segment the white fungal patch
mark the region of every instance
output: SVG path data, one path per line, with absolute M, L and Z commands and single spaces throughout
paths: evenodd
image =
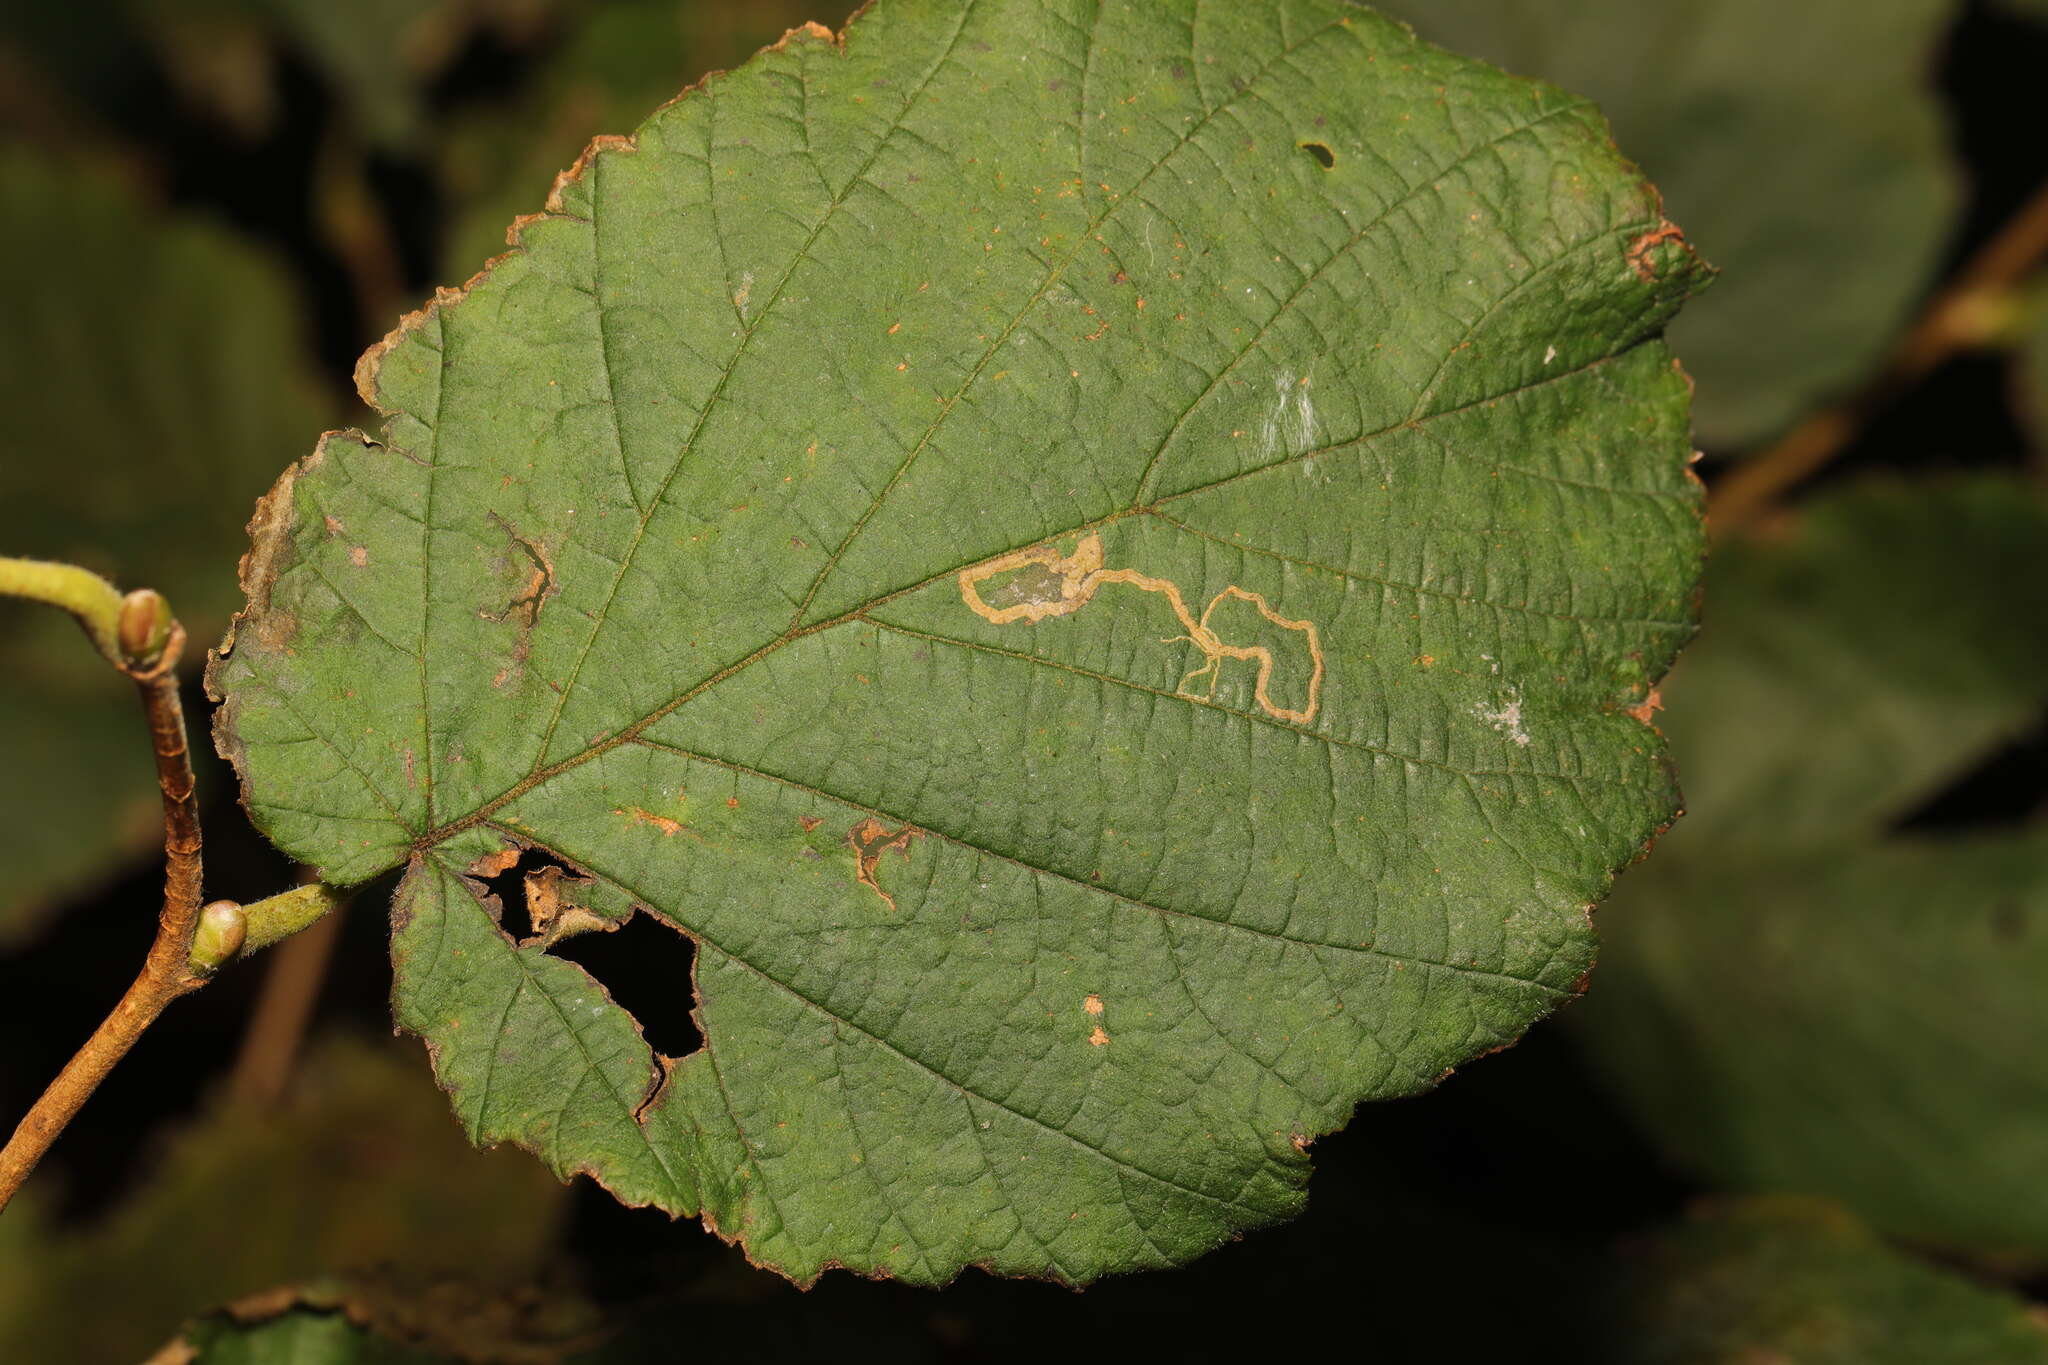
M 1261 459 L 1301 455 L 1312 446 L 1318 424 L 1311 393 L 1312 381 L 1309 375 L 1296 376 L 1292 371 L 1284 369 L 1275 374 L 1273 383 L 1275 398 L 1262 419 L 1260 430 Z
M 733 302 L 743 321 L 749 320 L 748 304 L 755 278 L 754 273 L 749 270 L 742 273 L 740 287 L 733 297 Z
M 1557 347 L 1553 344 L 1547 347 L 1543 360 L 1543 363 L 1546 367 L 1554 361 L 1557 355 Z
M 1497 731 L 1505 735 L 1518 746 L 1526 748 L 1531 742 L 1531 737 L 1524 726 L 1522 693 L 1519 688 L 1511 688 L 1507 694 L 1506 701 L 1496 709 L 1487 707 L 1483 702 L 1474 706 L 1474 714 Z

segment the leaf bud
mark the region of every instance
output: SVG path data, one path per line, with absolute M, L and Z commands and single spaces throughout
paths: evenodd
M 155 662 L 169 641 L 175 621 L 167 600 L 157 590 L 144 588 L 128 592 L 122 599 L 116 626 L 117 642 L 126 661 L 133 666 L 147 666 Z
M 241 950 L 247 934 L 247 918 L 241 905 L 228 899 L 210 903 L 203 907 L 193 941 L 189 961 L 195 972 L 210 973 Z

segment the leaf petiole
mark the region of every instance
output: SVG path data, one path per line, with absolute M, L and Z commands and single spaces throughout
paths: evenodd
M 123 596 L 106 579 L 88 570 L 68 564 L 0 556 L 0 595 L 38 601 L 63 609 L 75 617 L 101 654 L 119 667 L 122 654 L 118 636 Z
M 322 883 L 313 882 L 243 906 L 230 901 L 215 901 L 204 907 L 189 959 L 194 972 L 211 973 L 234 957 L 251 955 L 307 928 L 346 901 L 346 894 Z

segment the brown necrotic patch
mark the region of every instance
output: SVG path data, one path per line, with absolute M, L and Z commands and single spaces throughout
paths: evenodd
M 613 814 L 624 817 L 635 824 L 644 824 L 656 829 L 666 837 L 687 834 L 697 838 L 696 831 L 688 823 L 650 811 L 638 806 L 614 807 Z
M 907 825 L 892 829 L 877 818 L 869 815 L 848 831 L 845 842 L 854 852 L 856 860 L 856 875 L 858 882 L 875 892 L 892 911 L 897 907 L 894 897 L 880 885 L 876 875 L 884 854 L 893 851 L 904 861 L 909 861 L 909 844 L 923 833 Z
M 531 637 L 544 606 L 558 591 L 553 564 L 544 545 L 526 536 L 499 514 L 491 511 L 488 519 L 510 539 L 508 550 L 497 562 L 497 570 L 510 581 L 512 595 L 501 607 L 479 607 L 478 616 L 494 623 L 512 623 L 516 631 L 511 660 L 493 677 L 493 685 L 501 687 L 525 665 L 531 649 Z
M 1684 233 L 1677 225 L 1664 219 L 1656 228 L 1642 234 L 1633 240 L 1626 250 L 1626 259 L 1640 279 L 1647 283 L 1655 280 L 1660 272 L 1658 268 L 1658 248 L 1667 243 L 1676 243 L 1682 247 L 1686 244 Z

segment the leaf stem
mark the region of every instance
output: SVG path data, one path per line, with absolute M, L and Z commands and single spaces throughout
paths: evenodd
M 1898 389 L 1924 376 L 1960 350 L 1979 345 L 1998 332 L 2006 295 L 2048 255 L 2048 182 L 2044 184 L 1950 280 L 1898 342 L 1874 379 L 1852 398 L 1807 417 L 1773 445 L 1721 478 L 1709 500 L 1709 527 L 1718 536 L 1756 520 L 1787 490 L 1819 470 L 1844 450 Z
M 192 944 L 189 962 L 193 971 L 207 975 L 237 956 L 246 956 L 303 931 L 346 902 L 347 894 L 314 880 L 290 891 L 244 905 L 228 901 L 213 902 L 204 908 L 197 937 Z
M 123 662 L 118 642 L 109 656 L 136 682 L 152 742 L 164 812 L 165 884 L 157 934 L 140 973 L 118 1003 L 31 1108 L 0 1153 L 0 1210 L 6 1205 L 54 1141 L 109 1072 L 172 1001 L 204 984 L 206 977 L 192 973 L 188 960 L 201 909 L 201 833 L 178 686 L 177 665 L 184 643 L 184 630 L 172 620 L 161 649 L 148 667 Z M 51 592 L 18 592 L 72 610 L 92 634 L 109 597 L 117 604 L 113 615 L 114 635 L 120 636 L 120 598 L 97 577 L 75 569 L 70 574 L 17 574 L 4 587 L 26 584 Z M 96 596 L 93 581 L 105 587 L 105 596 Z M 0 561 L 11 569 L 29 561 Z M 61 570 L 68 566 L 35 566 Z
M 314 880 L 278 895 L 243 906 L 247 919 L 247 936 L 240 955 L 246 956 L 303 931 L 346 903 L 348 894 Z
M 164 812 L 165 883 L 157 933 L 141 971 L 114 1008 L 30 1109 L 0 1152 L 0 1210 L 4 1207 L 111 1070 L 172 1001 L 205 985 L 214 970 L 228 959 L 256 951 L 311 926 L 342 902 L 343 894 L 316 882 L 242 907 L 226 900 L 202 907 L 202 838 L 177 671 L 186 636 L 162 595 L 149 588 L 121 594 L 105 578 L 74 565 L 0 556 L 0 595 L 44 602 L 73 614 L 107 660 L 136 683 L 151 740 Z
M 101 654 L 117 667 L 123 666 L 117 632 L 123 596 L 104 578 L 88 570 L 68 564 L 0 556 L 0 595 L 39 601 L 65 610 L 77 619 Z

